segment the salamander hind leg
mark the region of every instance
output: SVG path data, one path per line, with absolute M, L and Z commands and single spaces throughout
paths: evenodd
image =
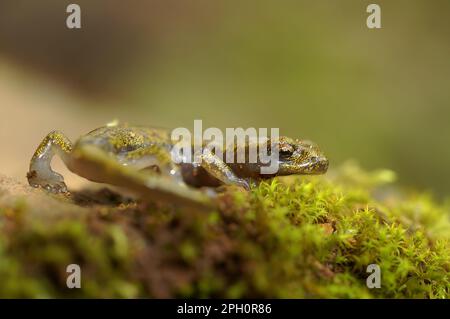
M 81 145 L 76 146 L 72 153 L 68 166 L 71 171 L 92 181 L 106 183 L 127 189 L 139 195 L 142 200 L 161 201 L 181 206 L 204 210 L 214 209 L 215 206 L 214 199 L 200 191 L 192 189 L 168 178 L 130 166 L 122 165 L 114 156 L 93 145 Z
M 56 131 L 52 131 L 47 135 L 39 145 L 32 157 L 27 175 L 27 178 L 30 185 L 34 187 L 42 187 L 49 191 L 56 193 L 62 193 L 67 192 L 67 188 L 64 182 L 64 177 L 51 169 L 51 160 L 56 155 L 60 156 L 62 160 L 66 163 L 72 150 L 72 144 L 68 138 L 60 132 Z

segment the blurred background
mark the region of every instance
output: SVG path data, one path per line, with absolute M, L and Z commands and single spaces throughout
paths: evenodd
M 24 180 L 29 160 L 39 142 L 50 130 L 59 129 L 73 139 L 116 118 L 133 123 L 169 127 L 193 127 L 193 119 L 202 119 L 205 127 L 279 127 L 281 134 L 315 140 L 327 154 L 334 168 L 347 159 L 355 159 L 365 168 L 391 168 L 397 172 L 400 184 L 430 190 L 439 195 L 448 195 L 450 188 L 450 2 L 446 0 L 420 0 L 374 1 L 352 0 L 293 1 L 239 0 L 152 1 L 146 0 L 71 0 L 1 0 L 0 6 L 0 172 Z M 71 2 L 81 6 L 82 28 L 69 30 L 66 26 L 66 7 Z M 366 7 L 373 1 L 382 7 L 382 29 L 368 29 Z M 69 188 L 83 182 L 61 168 L 61 162 L 55 164 L 69 177 Z

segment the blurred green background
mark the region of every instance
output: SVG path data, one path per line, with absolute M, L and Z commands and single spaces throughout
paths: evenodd
M 217 1 L 71 0 L 1 0 L 0 5 L 0 142 L 2 146 L 0 172 L 24 179 L 29 159 L 38 143 L 50 130 L 60 129 L 72 139 L 115 118 L 133 123 L 172 127 L 192 127 L 194 119 L 203 119 L 204 126 L 227 127 L 279 127 L 281 134 L 315 140 L 327 154 L 333 167 L 348 159 L 356 159 L 366 169 L 386 167 L 397 171 L 401 184 L 430 190 L 441 195 L 447 195 L 450 188 L 450 18 L 450 1 L 444 0 L 363 1 L 359 0 L 286 1 L 245 0 Z M 70 30 L 65 27 L 66 8 L 69 3 L 80 4 L 82 12 L 82 30 Z M 366 27 L 366 6 L 374 2 L 382 7 L 382 29 L 372 31 Z

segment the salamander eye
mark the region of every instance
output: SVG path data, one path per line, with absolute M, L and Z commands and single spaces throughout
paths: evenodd
M 280 154 L 287 155 L 292 155 L 292 154 L 294 151 L 294 149 L 292 145 L 288 144 L 282 144 L 279 146 L 279 150 Z

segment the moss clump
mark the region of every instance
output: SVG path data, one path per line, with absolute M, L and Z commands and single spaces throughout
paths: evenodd
M 261 184 L 248 192 L 232 187 L 223 188 L 219 199 L 220 210 L 208 214 L 189 211 L 167 205 L 141 205 L 128 200 L 107 202 L 99 200 L 89 202 L 84 196 L 83 211 L 66 214 L 62 211 L 49 219 L 43 208 L 31 214 L 26 199 L 5 203 L 0 199 L 0 261 L 0 297 L 200 297 L 379 298 L 449 298 L 450 238 L 449 203 L 439 204 L 428 194 L 405 192 L 391 185 L 395 175 L 385 170 L 368 173 L 350 164 L 327 176 L 278 178 Z M 66 289 L 66 265 L 78 263 L 82 270 L 82 289 Z M 379 264 L 381 271 L 381 289 L 366 288 L 367 269 L 368 264 Z M 76 194 L 63 202 L 68 206 L 76 206 Z M 108 192 L 103 191 L 95 195 L 111 197 Z

